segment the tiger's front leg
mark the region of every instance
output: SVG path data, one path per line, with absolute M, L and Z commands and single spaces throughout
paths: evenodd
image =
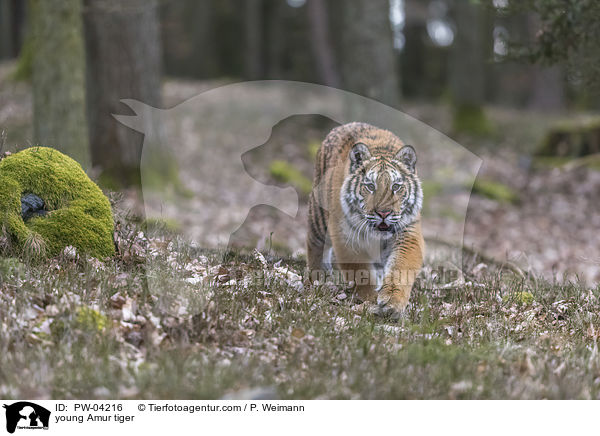
M 402 249 L 397 248 L 389 260 L 386 266 L 386 273 L 384 277 L 382 285 L 378 292 L 377 302 L 380 312 L 385 315 L 389 315 L 398 319 L 408 304 L 412 288 L 418 274 L 423 264 L 423 259 L 424 243 L 421 235 L 415 235 L 402 242 Z
M 377 293 L 375 292 L 374 279 L 372 277 L 374 273 L 368 263 L 339 263 L 337 273 L 341 275 L 342 281 L 347 283 L 352 282 L 354 283 L 354 293 L 359 300 L 365 303 L 373 305 L 377 299 Z
M 389 277 L 386 277 L 379 291 L 377 299 L 378 309 L 378 313 L 382 315 L 389 315 L 395 318 L 399 318 L 404 311 L 409 301 L 410 295 L 414 281 L 406 280 L 402 278 L 398 279 Z M 400 277 L 406 277 L 412 273 L 409 271 L 403 271 L 397 275 Z

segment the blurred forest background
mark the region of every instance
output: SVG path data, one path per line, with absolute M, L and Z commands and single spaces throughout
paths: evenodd
M 583 26 L 582 20 L 592 25 L 599 8 L 590 1 L 556 0 L 516 2 L 514 7 L 508 0 L 351 0 L 125 0 L 0 0 L 0 60 L 21 58 L 14 78 L 33 80 L 37 106 L 53 103 L 54 94 L 69 94 L 62 97 L 84 105 L 85 91 L 76 91 L 87 83 L 88 111 L 102 113 L 104 103 L 119 109 L 113 98 L 138 98 L 150 104 L 161 105 L 159 81 L 164 77 L 229 81 L 269 79 L 296 80 L 343 88 L 400 108 L 408 98 L 452 102 L 455 130 L 485 131 L 483 105 L 492 104 L 546 111 L 560 111 L 568 108 L 597 109 L 598 93 L 583 85 L 582 68 L 594 71 L 593 59 L 582 54 L 575 69 L 564 60 L 579 47 L 585 49 L 583 38 L 593 41 L 594 30 Z M 93 146 L 102 134 L 93 114 L 88 115 Z M 35 136 L 45 136 L 51 122 L 40 121 Z M 57 123 L 63 131 L 76 122 L 69 123 L 63 110 Z M 559 62 L 557 66 L 526 62 L 530 60 Z M 100 156 L 94 156 L 95 163 L 102 164 Z M 44 91 L 46 79 L 53 84 Z
M 165 77 L 226 82 L 266 79 L 296 80 L 340 87 L 401 109 L 411 100 L 433 101 L 452 105 L 452 125 L 448 133 L 490 134 L 493 129 L 483 107 L 492 105 L 546 112 L 598 109 L 598 90 L 590 88 L 588 78 L 595 76 L 594 36 L 600 31 L 594 22 L 600 8 L 592 1 L 554 0 L 521 2 L 466 0 L 142 0 L 0 0 L 0 60 L 20 59 L 10 77 L 15 80 L 32 80 L 34 116 L 33 142 L 41 140 L 72 151 L 80 160 L 123 175 L 123 169 L 135 168 L 140 149 L 130 144 L 141 140 L 125 132 L 106 113 L 124 111 L 118 100 L 131 97 L 155 106 L 163 106 L 160 83 Z M 90 151 L 83 146 L 89 135 Z
M 105 186 L 115 190 L 138 184 L 143 135 L 118 123 L 110 114 L 131 112 L 119 101 L 128 97 L 156 107 L 170 107 L 206 89 L 233 82 L 266 79 L 296 80 L 336 87 L 380 101 L 416 117 L 460 142 L 484 159 L 466 229 L 465 243 L 501 258 L 514 258 L 514 253 L 534 253 L 536 261 L 526 261 L 542 271 L 575 271 L 598 280 L 598 244 L 588 234 L 595 224 L 600 144 L 599 93 L 596 81 L 599 61 L 600 7 L 594 0 L 262 0 L 0 0 L 0 127 L 4 132 L 4 150 L 17 150 L 38 142 L 53 146 L 73 156 Z M 264 170 L 273 181 L 295 185 L 304 197 L 310 186 L 314 148 L 332 125 L 319 120 L 307 123 L 305 119 L 292 128 L 281 126 L 282 148 L 271 156 L 278 160 Z M 551 241 L 541 241 L 539 231 L 554 235 Z M 428 185 L 429 194 L 440 188 Z

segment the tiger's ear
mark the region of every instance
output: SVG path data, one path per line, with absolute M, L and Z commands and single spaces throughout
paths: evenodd
M 417 160 L 416 152 L 414 148 L 410 145 L 406 145 L 396 154 L 396 159 L 400 160 L 411 172 L 414 172 Z
M 351 163 L 351 170 L 353 170 L 360 166 L 363 162 L 371 157 L 370 151 L 367 146 L 363 143 L 358 142 L 354 145 L 350 151 L 349 156 Z

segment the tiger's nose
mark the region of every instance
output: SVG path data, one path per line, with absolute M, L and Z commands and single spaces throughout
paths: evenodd
M 384 219 L 389 215 L 390 215 L 392 211 L 388 209 L 384 210 L 376 210 L 376 214 L 380 216 L 383 220 Z

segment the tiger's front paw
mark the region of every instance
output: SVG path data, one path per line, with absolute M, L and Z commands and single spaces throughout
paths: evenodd
M 401 292 L 382 289 L 379 293 L 377 300 L 378 309 L 378 313 L 383 316 L 389 316 L 395 319 L 399 319 L 402 315 L 408 303 L 408 297 Z

